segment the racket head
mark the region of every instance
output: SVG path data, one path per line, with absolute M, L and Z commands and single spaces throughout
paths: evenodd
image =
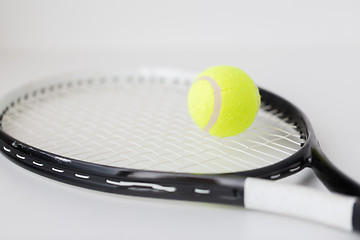
M 212 193 L 207 201 L 224 202 L 235 202 L 238 198 L 236 189 L 242 186 L 242 177 L 249 176 L 273 179 L 277 179 L 294 174 L 309 165 L 313 148 L 318 146 L 310 124 L 305 115 L 291 103 L 271 92 L 260 88 L 262 103 L 260 114 L 269 115 L 281 123 L 286 125 L 295 132 L 297 148 L 278 160 L 261 166 L 248 169 L 236 169 L 232 171 L 195 171 L 181 170 L 177 171 L 164 169 L 135 167 L 128 165 L 124 167 L 105 163 L 86 161 L 50 150 L 46 150 L 16 135 L 29 128 L 17 130 L 16 134 L 10 129 L 17 125 L 11 123 L 19 120 L 10 118 L 27 110 L 23 106 L 27 107 L 49 102 L 45 99 L 52 99 L 53 95 L 57 98 L 78 97 L 77 91 L 91 87 L 91 96 L 97 95 L 99 88 L 105 87 L 109 91 L 119 88 L 115 94 L 123 93 L 127 97 L 116 104 L 127 104 L 129 96 L 139 97 L 148 94 L 147 98 L 135 103 L 136 106 L 148 103 L 153 107 L 168 103 L 164 100 L 157 102 L 155 100 L 162 97 L 166 99 L 171 95 L 179 95 L 167 109 L 174 110 L 180 100 L 186 101 L 186 95 L 192 79 L 187 75 L 140 72 L 92 75 L 79 77 L 73 76 L 41 81 L 18 89 L 4 97 L 0 104 L 2 114 L 0 118 L 1 128 L 0 132 L 1 150 L 5 155 L 16 163 L 32 171 L 57 180 L 75 185 L 104 191 L 145 196 L 173 198 L 192 198 L 189 200 L 204 200 L 195 196 L 199 195 L 209 197 L 208 190 Z M 195 128 L 190 128 L 190 132 L 198 131 L 197 140 L 217 142 L 224 140 L 214 138 Z M 204 192 L 193 196 L 187 191 L 196 192 L 195 190 Z M 193 124 L 187 120 L 175 124 Z M 63 142 L 67 142 L 72 137 L 69 133 Z M 171 132 L 187 132 L 182 129 L 178 130 L 175 129 Z M 182 106 L 181 117 L 187 111 Z M 26 125 L 20 117 L 20 123 L 22 127 Z M 161 93 L 166 96 L 159 95 L 158 89 L 163 89 Z M 78 99 L 75 103 L 80 104 L 85 103 Z M 67 92 L 75 92 L 70 96 L 66 96 Z M 136 110 L 129 120 L 137 115 Z M 168 120 L 161 124 L 165 125 L 172 120 Z M 151 128 L 155 125 L 149 124 L 146 128 Z M 240 141 L 237 136 L 232 141 Z M 120 117 L 117 121 L 126 121 Z M 108 139 L 103 140 L 106 146 Z M 49 115 L 57 115 L 55 111 Z M 89 106 L 88 98 L 85 105 Z M 201 148 L 197 155 L 202 154 Z M 82 113 L 84 117 L 88 113 Z M 45 138 L 45 142 L 51 141 Z M 90 106 L 97 104 L 93 102 Z M 133 126 L 128 128 L 134 130 Z M 81 120 L 86 122 L 86 118 Z M 157 112 L 153 110 L 149 112 Z

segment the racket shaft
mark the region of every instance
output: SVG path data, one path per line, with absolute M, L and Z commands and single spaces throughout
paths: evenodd
M 244 204 L 245 208 L 275 213 L 310 220 L 349 231 L 358 230 L 359 218 L 360 220 L 357 198 L 345 196 L 328 192 L 323 192 L 313 189 L 300 186 L 284 184 L 277 182 L 276 183 L 265 180 L 252 178 L 247 178 L 245 181 L 244 196 Z

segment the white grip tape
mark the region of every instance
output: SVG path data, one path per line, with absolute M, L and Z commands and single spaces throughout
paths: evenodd
M 301 186 L 292 185 L 260 179 L 250 178 L 245 179 L 244 198 L 244 202 L 245 208 L 287 215 L 314 221 L 322 223 L 331 226 L 337 227 L 349 231 L 353 230 L 352 222 L 353 208 L 356 198 L 328 192 L 324 192 Z

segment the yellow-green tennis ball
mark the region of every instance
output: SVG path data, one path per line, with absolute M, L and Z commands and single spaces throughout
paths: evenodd
M 207 69 L 197 76 L 188 94 L 188 106 L 190 114 L 197 126 L 214 136 L 225 137 L 236 135 L 244 131 L 251 125 L 255 118 L 260 106 L 260 95 L 257 87 L 248 75 L 243 71 L 235 67 L 229 66 L 216 66 Z

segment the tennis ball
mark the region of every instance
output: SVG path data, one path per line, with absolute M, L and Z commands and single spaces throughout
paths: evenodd
M 188 106 L 190 114 L 197 126 L 214 136 L 221 137 L 226 137 L 236 135 L 242 132 L 251 125 L 255 118 L 260 106 L 260 95 L 257 87 L 248 75 L 243 71 L 235 67 L 229 66 L 215 66 L 207 69 L 197 76 L 188 94 Z

